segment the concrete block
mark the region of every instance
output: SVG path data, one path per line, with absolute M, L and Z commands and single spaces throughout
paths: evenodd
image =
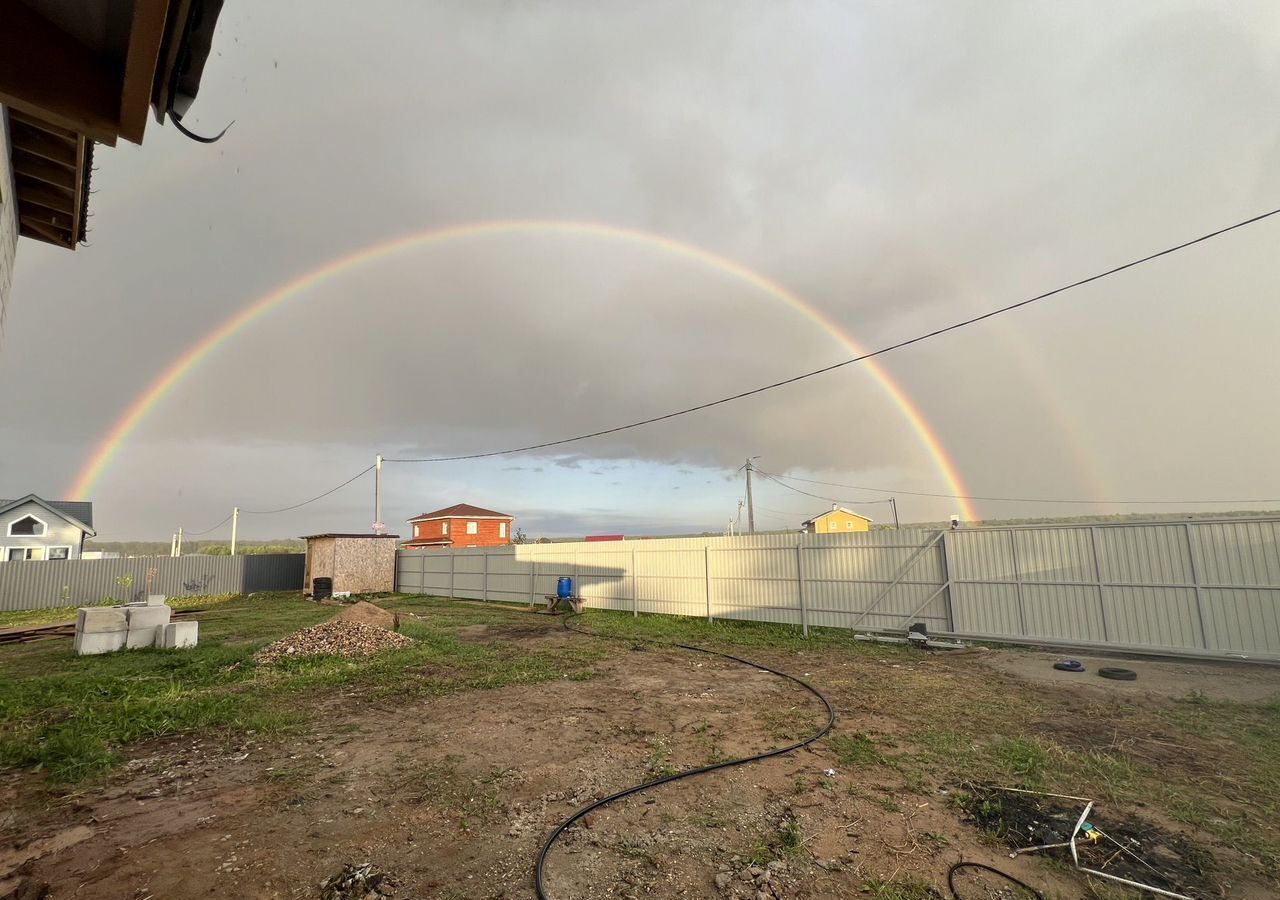
M 125 613 L 119 609 L 102 607 L 91 607 L 78 609 L 73 647 L 76 653 L 82 655 L 98 654 L 116 651 L 122 648 L 126 640 L 127 624 Z
M 165 605 L 167 599 L 166 595 L 154 594 L 147 595 L 146 605 L 152 606 Z
M 98 632 L 80 633 L 75 636 L 74 651 L 79 655 L 93 655 L 113 652 L 123 649 L 127 635 L 126 630 L 111 632 Z
M 168 649 L 177 649 L 197 646 L 198 640 L 198 621 L 182 621 L 167 624 L 161 629 L 159 646 Z
M 126 613 L 121 609 L 110 607 L 88 607 L 77 610 L 76 633 L 122 632 L 127 629 L 127 620 Z
M 166 605 L 130 607 L 125 610 L 128 626 L 125 646 L 130 649 L 157 646 L 159 635 L 165 625 L 170 623 L 172 609 Z

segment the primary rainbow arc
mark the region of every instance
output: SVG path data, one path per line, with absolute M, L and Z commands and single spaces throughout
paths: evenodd
M 238 311 L 192 345 L 159 373 L 121 414 L 104 437 L 100 439 L 65 494 L 71 499 L 88 496 L 131 434 L 196 366 L 221 344 L 276 307 L 332 277 L 408 249 L 469 238 L 526 233 L 561 233 L 611 239 L 661 249 L 679 257 L 692 259 L 738 279 L 791 306 L 825 330 L 856 356 L 867 352 L 837 324 L 783 285 L 737 262 L 697 246 L 647 231 L 594 222 L 565 220 L 497 220 L 449 226 L 417 232 L 376 243 L 330 261 L 287 282 Z M 909 424 L 953 495 L 968 494 L 953 461 L 918 408 L 877 360 L 866 360 L 865 367 Z M 978 519 L 970 500 L 956 500 L 966 521 Z

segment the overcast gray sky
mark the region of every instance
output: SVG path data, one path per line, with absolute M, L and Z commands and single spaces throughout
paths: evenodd
M 791 289 L 864 345 L 875 347 L 1084 276 L 1280 204 L 1280 8 L 1273 3 L 434 3 L 317 3 L 308 9 L 229 1 L 189 126 L 211 133 L 236 120 L 221 143 L 203 147 L 152 123 L 144 147 L 98 148 L 88 246 L 70 254 L 23 240 L 0 350 L 0 495 L 62 496 L 103 435 L 156 375 L 221 322 L 273 289 L 335 258 L 406 233 L 494 219 L 577 219 L 652 232 L 732 259 Z M 653 415 L 846 358 L 850 350 L 811 320 L 739 278 L 656 246 L 580 234 L 526 232 L 415 247 L 318 283 L 232 336 L 189 373 L 128 438 L 91 493 L 102 538 L 166 538 L 178 526 L 201 531 L 231 510 L 289 505 L 331 487 L 385 455 L 469 453 L 564 436 Z M 1280 222 L 1273 221 L 882 360 L 934 430 L 969 491 L 977 495 L 1103 499 L 1280 499 L 1280 418 L 1273 414 L 1280 371 Z M 903 491 L 954 492 L 920 437 L 873 377 L 854 367 L 697 415 L 565 448 L 561 454 L 386 469 L 386 521 L 396 530 L 412 514 L 463 500 L 513 513 L 531 535 L 722 529 L 743 490 L 732 470 L 751 454 L 768 471 Z M 245 518 L 241 534 L 252 539 L 370 526 L 373 484 L 369 478 L 295 513 Z M 793 527 L 826 504 L 767 483 L 757 491 L 761 527 Z M 977 502 L 985 517 L 1119 511 L 1126 507 Z M 956 501 L 899 495 L 905 519 L 936 519 L 960 510 Z M 798 484 L 852 502 L 886 495 Z M 887 508 L 852 504 L 880 521 Z

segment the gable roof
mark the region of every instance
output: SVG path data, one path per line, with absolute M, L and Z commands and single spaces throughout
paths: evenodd
M 35 503 L 54 515 L 60 517 L 78 527 L 89 536 L 96 536 L 92 523 L 92 503 L 83 501 L 47 501 L 34 494 L 30 494 L 15 500 L 0 500 L 0 516 L 21 505 L 30 502 Z
M 804 521 L 802 525 L 808 525 L 825 516 L 834 513 L 839 513 L 844 514 L 870 522 L 874 521 L 871 518 L 857 513 L 842 507 L 835 507 Z
M 513 517 L 507 514 L 474 506 L 466 503 L 461 503 L 431 512 L 421 514 L 409 520 L 411 522 L 441 518 L 464 517 L 482 517 L 512 519 Z

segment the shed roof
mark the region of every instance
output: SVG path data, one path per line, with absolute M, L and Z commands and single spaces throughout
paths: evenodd
M 454 505 L 431 512 L 421 514 L 409 520 L 411 522 L 441 518 L 464 517 L 483 517 L 512 519 L 513 517 L 507 514 L 463 503 Z
M 400 536 L 393 534 L 349 533 L 325 533 L 302 536 L 301 539 L 306 540 L 317 538 L 372 539 L 393 539 L 398 540 Z

